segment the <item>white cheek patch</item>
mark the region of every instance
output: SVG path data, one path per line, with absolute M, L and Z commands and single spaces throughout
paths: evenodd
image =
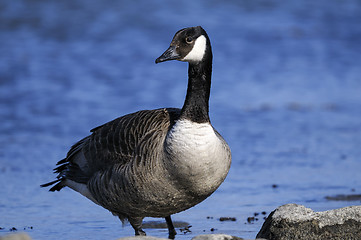
M 198 62 L 202 60 L 204 56 L 206 48 L 206 38 L 204 35 L 200 35 L 195 41 L 194 45 L 192 49 L 182 60 L 183 61 L 194 62 Z

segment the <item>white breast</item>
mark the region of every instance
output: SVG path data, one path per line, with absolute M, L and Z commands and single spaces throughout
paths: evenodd
M 227 175 L 230 164 L 230 156 L 223 142 L 216 134 L 210 123 L 197 123 L 187 120 L 178 120 L 169 132 L 167 136 L 165 148 L 168 155 L 169 162 L 168 165 L 173 176 L 177 176 L 183 182 L 193 188 L 197 188 L 197 192 L 202 191 L 206 192 L 213 188 L 217 188 Z

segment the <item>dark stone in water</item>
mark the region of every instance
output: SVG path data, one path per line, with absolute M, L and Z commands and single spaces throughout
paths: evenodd
M 236 218 L 234 217 L 221 217 L 220 216 L 219 221 L 236 221 Z
M 148 229 L 152 228 L 155 229 L 160 229 L 167 228 L 167 226 L 166 222 L 160 221 L 148 221 L 143 223 L 143 228 Z M 175 228 L 184 228 L 189 226 L 189 223 L 181 221 L 173 221 L 173 224 Z
M 183 228 L 178 229 L 181 230 L 179 231 L 185 234 L 187 233 L 191 233 L 192 231 L 189 229 L 193 226 L 191 225 L 189 225 Z
M 328 200 L 337 201 L 356 201 L 361 200 L 361 194 L 353 194 L 345 195 L 341 194 L 339 195 L 332 196 L 328 196 L 324 197 Z
M 255 217 L 248 217 L 247 220 L 248 223 L 253 223 L 255 221 Z

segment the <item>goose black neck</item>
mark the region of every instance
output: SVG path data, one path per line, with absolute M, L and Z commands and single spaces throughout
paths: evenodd
M 198 63 L 189 63 L 188 74 L 188 85 L 186 98 L 181 112 L 181 117 L 192 121 L 197 123 L 201 123 L 210 122 L 209 113 L 209 100 L 211 83 L 212 63 L 212 54 L 208 53 L 204 58 L 204 60 Z

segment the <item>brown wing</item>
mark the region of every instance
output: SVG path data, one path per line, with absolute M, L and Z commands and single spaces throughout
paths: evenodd
M 153 110 L 144 110 L 123 116 L 91 130 L 92 134 L 73 145 L 68 153 L 66 158 L 57 163 L 58 167 L 53 170 L 58 174 L 58 180 L 42 186 L 48 186 L 59 181 L 61 182 L 49 190 L 53 191 L 59 190 L 63 187 L 62 180 L 69 179 L 81 183 L 87 183 L 90 178 L 97 172 L 107 169 L 115 164 L 121 165 L 133 159 L 135 151 L 141 142 L 146 140 L 151 132 L 162 132 L 166 134 L 169 128 L 180 115 L 180 109 L 172 108 L 165 108 Z

